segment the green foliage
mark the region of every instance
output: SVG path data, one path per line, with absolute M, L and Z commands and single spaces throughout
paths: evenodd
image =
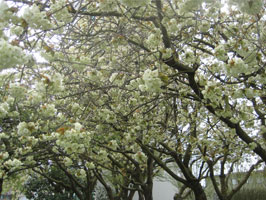
M 256 188 L 249 189 L 247 188 L 241 190 L 233 196 L 232 200 L 265 200 L 266 194 L 266 190 L 260 187 Z
M 38 176 L 34 174 L 27 180 L 27 181 L 25 185 L 24 192 L 25 196 L 29 199 L 36 200 L 73 200 L 73 192 L 65 190 L 65 188 L 64 188 L 58 184 L 43 177 Z M 52 168 L 50 172 L 47 175 L 51 178 L 58 180 L 58 179 L 62 181 L 68 181 L 64 174 L 59 170 L 55 168 Z

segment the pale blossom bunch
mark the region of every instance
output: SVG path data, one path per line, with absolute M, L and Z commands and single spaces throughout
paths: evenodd
M 10 86 L 9 91 L 11 96 L 17 99 L 21 99 L 24 98 L 27 91 L 26 92 L 26 88 L 21 85 L 17 83 L 14 83 L 10 84 Z
M 1 159 L 4 160 L 8 158 L 9 157 L 9 153 L 7 152 L 1 152 L 0 155 Z
M 139 162 L 145 162 L 146 157 L 144 153 L 142 152 L 137 152 L 134 156 L 135 159 Z
M 4 138 L 8 139 L 9 137 L 9 135 L 3 132 L 1 133 L 0 134 L 0 139 Z
M 47 18 L 46 14 L 43 10 L 42 13 L 39 8 L 36 4 L 34 4 L 30 7 L 27 7 L 25 10 L 23 15 L 23 19 L 27 22 L 29 26 L 36 29 L 40 29 L 44 30 L 52 28 L 53 26 Z
M 115 140 L 111 140 L 108 144 L 111 148 L 116 149 L 117 149 L 118 145 L 117 141 Z
M 15 158 L 12 160 L 11 159 L 5 162 L 5 166 L 10 167 L 18 167 L 22 165 L 22 162 L 19 160 Z
M 105 79 L 104 75 L 101 71 L 95 70 L 91 70 L 93 71 L 89 71 L 88 74 L 88 78 L 92 80 L 93 81 L 97 81 L 104 80 Z
M 211 25 L 211 23 L 205 20 L 203 20 L 199 26 L 199 30 L 202 32 L 206 32 L 210 29 Z
M 116 85 L 122 86 L 125 80 L 125 77 L 123 73 L 118 73 L 114 72 L 116 73 L 112 73 L 109 79 L 110 82 L 113 83 L 118 84 Z
M 171 57 L 173 50 L 171 48 L 167 48 L 165 49 L 160 49 L 163 54 L 162 55 L 163 60 L 164 59 L 169 59 L 167 58 Z
M 36 164 L 36 161 L 35 161 L 33 156 L 27 156 L 25 161 L 23 161 L 25 165 L 32 165 Z
M 232 58 L 232 60 L 231 58 L 226 66 L 227 74 L 233 76 L 238 76 L 243 73 L 246 74 L 249 72 L 250 68 L 241 58 Z
M 100 113 L 100 117 L 106 121 L 106 122 L 111 123 L 115 123 L 117 120 L 115 114 L 111 111 L 107 109 L 102 109 Z
M 174 34 L 175 33 L 180 30 L 181 26 L 180 27 L 180 23 L 177 22 L 175 18 L 172 18 L 172 19 L 165 21 L 167 20 L 163 20 L 163 23 L 167 24 L 165 25 L 169 31 L 169 32 Z
M 11 12 L 8 11 L 9 7 L 5 1 L 0 1 L 0 32 L 1 30 L 1 29 L 5 27 L 8 23 L 8 21 L 12 16 Z
M 13 26 L 13 28 L 12 26 L 10 30 L 12 34 L 19 36 L 23 33 L 24 29 L 20 26 Z
M 36 104 L 37 104 L 42 101 L 44 95 L 45 94 L 34 90 L 31 90 L 27 93 L 29 94 L 28 99 L 29 99 L 31 103 Z M 40 85 L 38 86 L 43 85 L 40 81 L 38 85 Z
M 54 13 L 53 16 L 54 17 L 58 20 L 57 24 L 58 23 L 61 25 L 60 23 L 69 23 L 72 19 L 71 15 L 67 9 L 66 5 L 65 7 L 66 2 L 63 0 L 56 0 L 58 1 L 53 1 L 55 2 L 51 5 L 51 9 L 50 12 L 53 13 Z
M 112 73 L 112 74 L 109 79 L 110 82 L 113 82 L 116 78 L 118 74 L 119 73 Z
M 63 77 L 61 74 L 57 73 L 56 73 L 51 76 L 52 88 L 55 92 L 63 91 L 64 90 Z
M 2 102 L 4 103 L 0 103 L 0 118 L 2 118 L 6 117 L 9 111 L 9 104 L 6 102 Z
M 0 19 L 4 18 L 6 13 L 5 13 L 9 8 L 6 2 L 1 0 L 0 3 L 0 16 L 1 18 Z
M 131 7 L 147 6 L 147 5 L 151 3 L 151 0 L 120 0 L 120 2 L 126 6 Z
M 153 70 L 147 69 L 144 73 L 142 77 L 144 84 L 139 85 L 139 89 L 142 91 L 155 92 L 159 92 L 161 91 L 161 87 L 163 83 L 159 77 L 159 75 L 158 70 Z
M 103 158 L 106 158 L 108 154 L 105 150 L 100 150 L 98 155 Z
M 45 104 L 41 106 L 40 110 L 41 114 L 45 117 L 51 117 L 55 116 L 55 115 L 57 111 L 57 109 L 56 109 L 54 104 Z
M 5 40 L 0 38 L 0 70 L 3 69 L 5 69 L 15 67 L 18 65 L 20 65 L 25 64 L 28 60 L 28 58 L 24 53 L 20 47 L 14 46 L 10 44 Z
M 78 122 L 77 121 L 74 125 L 75 130 L 78 131 L 82 131 L 80 130 L 84 127 Z
M 20 122 L 17 127 L 17 129 L 18 135 L 25 136 L 26 135 L 30 135 L 31 133 L 29 129 L 28 128 L 28 124 L 25 122 Z
M 161 36 L 159 31 L 157 30 L 156 29 L 156 33 L 151 33 L 147 39 L 146 42 L 149 48 L 153 48 L 155 49 L 160 46 L 161 40 Z
M 65 165 L 67 166 L 71 166 L 73 163 L 72 159 L 68 158 L 70 157 L 65 157 L 64 160 Z
M 70 154 L 75 153 L 84 153 L 85 149 L 85 148 L 84 144 L 80 144 L 80 140 L 79 143 L 76 143 L 68 139 L 68 141 L 65 137 L 64 139 L 60 139 L 56 140 L 56 144 L 62 148 L 64 149 L 64 151 Z
M 195 56 L 193 51 L 189 50 L 188 50 L 183 54 L 181 56 L 182 60 L 184 60 L 184 62 L 189 63 L 194 63 L 195 62 L 197 58 Z
M 116 0 L 102 0 L 96 3 L 102 11 L 113 11 L 117 9 L 117 7 Z M 91 5 L 94 5 L 92 4 L 89 6 L 88 7 L 90 10 Z
M 234 5 L 238 5 L 236 6 L 242 11 L 248 14 L 254 15 L 260 12 L 260 11 L 263 7 L 264 0 L 230 0 L 229 2 Z
M 130 89 L 135 89 L 139 87 L 139 85 L 143 84 L 143 81 L 139 78 L 131 80 L 129 84 L 126 86 L 128 90 L 129 89 L 132 90 Z
M 91 133 L 83 130 L 82 126 L 79 122 L 75 122 L 77 123 L 74 123 L 74 127 L 69 129 L 65 127 L 63 127 L 61 128 L 65 130 L 60 133 L 60 134 L 56 132 L 57 133 L 53 133 L 54 137 L 58 140 L 56 140 L 56 144 L 62 148 L 68 153 L 84 153 L 86 147 L 87 149 L 90 145 L 91 137 Z
M 218 83 L 214 82 L 210 82 L 212 81 L 208 82 L 205 86 L 205 88 L 202 92 L 203 95 L 207 98 L 211 100 L 212 100 L 213 104 L 220 105 L 218 104 L 221 102 L 222 98 L 222 89 L 221 87 Z M 216 105 L 212 105 L 214 106 Z
M 221 44 L 217 46 L 214 51 L 215 51 L 214 54 L 216 57 L 218 59 L 222 61 L 226 61 L 228 59 L 227 52 L 226 48 L 224 44 Z
M 77 176 L 83 178 L 81 177 L 86 177 L 86 171 L 83 169 L 78 169 L 76 175 Z
M 182 14 L 186 14 L 188 12 L 198 9 L 201 4 L 202 4 L 203 0 L 182 0 L 184 1 L 180 3 L 179 6 L 179 13 Z
M 88 162 L 84 165 L 89 169 L 95 169 L 95 166 L 93 162 Z

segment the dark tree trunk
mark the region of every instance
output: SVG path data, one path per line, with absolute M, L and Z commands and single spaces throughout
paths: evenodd
M 93 200 L 93 192 L 95 188 L 96 182 L 91 182 L 93 183 L 88 184 L 85 190 L 85 187 L 83 191 L 84 200 Z
M 148 156 L 147 165 L 147 175 L 146 173 L 147 179 L 145 185 L 142 186 L 142 188 L 144 192 L 144 194 L 145 200 L 153 200 L 153 173 L 154 169 L 153 167 L 154 161 L 152 157 L 150 156 Z
M 151 183 L 148 185 L 146 185 L 142 187 L 143 191 L 143 195 L 145 199 L 146 200 L 153 200 L 153 190 L 152 192 L 153 188 L 153 184 Z
M 136 191 L 130 191 L 129 196 L 129 200 L 132 200 Z
M 194 187 L 192 188 L 195 198 L 195 200 L 207 200 L 207 197 L 204 190 L 203 189 L 200 183 L 196 183 Z
M 139 196 L 139 200 L 145 200 L 143 195 L 139 190 L 138 192 Z
M 93 200 L 93 197 L 92 192 L 86 192 L 84 195 L 84 200 Z
M 146 193 L 144 194 L 145 200 L 153 200 L 153 197 L 152 192 L 148 192 L 150 193 Z
M 107 195 L 109 199 L 110 200 L 115 200 L 115 198 L 114 198 L 112 189 L 108 186 L 106 187 L 105 187 L 107 194 Z
M 2 194 L 3 184 L 4 180 L 2 177 L 0 180 L 0 197 Z

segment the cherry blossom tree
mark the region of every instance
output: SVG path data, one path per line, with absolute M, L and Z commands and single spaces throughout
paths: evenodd
M 26 171 L 30 169 L 43 176 L 48 176 L 41 168 L 54 162 L 73 182 L 77 174 L 93 180 L 89 190 L 84 189 L 85 199 L 91 198 L 89 194 L 95 186 L 97 180 L 102 183 L 111 199 L 115 196 L 123 198 L 114 192 L 119 179 L 119 191 L 138 191 L 140 199 L 152 200 L 152 180 L 159 166 L 177 180 L 193 191 L 195 198 L 199 200 L 207 198 L 200 181 L 210 174 L 216 193 L 221 193 L 214 178 L 214 167 L 219 161 L 233 163 L 236 158 L 244 154 L 266 162 L 265 91 L 265 6 L 262 0 L 134 0 L 48 0 L 44 1 L 10 0 L 2 1 L 0 3 L 0 62 L 1 76 L 0 83 L 1 163 L 1 186 L 9 176 L 7 172 Z M 171 160 L 176 163 L 181 172 L 180 176 L 174 173 L 164 162 Z M 201 170 L 197 172 L 193 170 L 194 163 L 201 163 Z M 113 174 L 113 179 L 107 176 Z

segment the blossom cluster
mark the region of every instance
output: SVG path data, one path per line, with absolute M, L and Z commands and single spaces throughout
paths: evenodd
M 100 117 L 104 120 L 109 123 L 115 123 L 117 120 L 115 114 L 111 111 L 107 109 L 102 109 L 100 113 Z
M 151 33 L 147 39 L 146 42 L 148 47 L 152 49 L 155 49 L 160 46 L 161 40 L 162 42 L 161 37 L 160 30 L 158 29 L 157 28 L 155 33 Z
M 0 36 L 1 36 L 3 32 L 2 31 L 8 24 L 8 22 L 12 16 L 11 12 L 8 11 L 9 8 L 6 2 L 2 1 L 0 1 Z
M 71 19 L 71 15 L 67 9 L 67 7 L 65 5 L 65 1 L 63 0 L 59 0 L 55 1 L 51 6 L 51 8 L 50 12 L 55 14 L 52 15 L 59 21 L 56 22 L 60 24 L 58 25 L 61 25 L 61 23 L 68 23 L 70 22 L 72 18 Z
M 232 76 L 237 76 L 242 73 L 246 74 L 247 73 L 249 72 L 250 68 L 241 58 L 232 58 L 232 60 L 231 58 L 226 66 L 227 73 Z
M 261 0 L 230 0 L 229 2 L 234 5 L 237 5 L 240 9 L 242 11 L 248 14 L 254 15 L 260 12 L 260 11 L 263 7 L 263 2 L 265 1 Z
M 40 113 L 45 117 L 52 117 L 56 115 L 57 109 L 56 109 L 54 104 L 46 104 L 42 105 L 40 109 Z
M 26 63 L 28 60 L 28 58 L 22 50 L 22 49 L 16 46 L 14 46 L 10 44 L 6 40 L 2 39 L 0 39 L 0 70 L 9 68 L 14 67 L 17 65 L 21 65 Z
M 120 0 L 120 2 L 126 6 L 130 7 L 134 7 L 145 6 L 149 4 L 150 4 L 151 0 Z
M 162 91 L 161 90 L 161 86 L 163 85 L 163 83 L 159 77 L 159 73 L 158 70 L 153 70 L 147 69 L 144 73 L 142 77 L 144 84 L 139 85 L 139 88 L 141 91 L 156 92 L 154 93 Z
M 0 154 L 0 158 L 3 160 L 7 159 L 9 157 L 9 153 L 7 152 L 1 152 Z
M 218 45 L 215 49 L 214 55 L 217 56 L 215 57 L 222 61 L 224 61 L 228 59 L 227 52 L 226 48 L 224 44 L 222 44 Z
M 134 156 L 135 159 L 139 162 L 145 162 L 146 158 L 146 155 L 142 152 L 137 152 Z
M 218 106 L 222 99 L 222 89 L 220 85 L 218 84 L 220 83 L 212 82 L 208 82 L 205 86 L 205 88 L 202 92 L 202 94 L 208 98 L 208 99 L 212 100 L 213 104 L 214 107 Z
M 73 128 L 63 127 L 59 128 L 56 133 L 52 134 L 56 137 L 56 144 L 62 148 L 68 153 L 70 154 L 73 153 L 83 153 L 85 150 L 86 147 L 87 149 L 90 145 L 91 138 L 92 136 L 90 132 L 85 131 L 82 129 L 83 127 L 80 123 L 76 122 Z M 67 160 L 67 161 L 70 166 L 71 161 Z M 82 142 L 82 143 L 80 142 L 81 140 Z
M 11 83 L 9 89 L 10 95 L 13 97 L 17 99 L 23 99 L 21 98 L 25 97 L 26 92 L 27 92 L 25 88 L 26 87 L 24 87 L 21 85 L 17 83 Z
M 6 167 L 16 167 L 14 168 L 21 166 L 22 164 L 22 162 L 20 160 L 16 159 L 11 159 L 13 160 L 9 159 L 11 160 L 6 161 L 5 164 Z
M 61 74 L 57 73 L 56 73 L 52 75 L 51 78 L 52 87 L 53 91 L 58 92 L 59 92 L 64 90 L 63 77 Z
M 9 110 L 9 104 L 6 102 L 2 102 L 4 103 L 0 103 L 0 118 L 3 118 L 8 114 Z
M 52 28 L 53 26 L 49 20 L 48 20 L 45 12 L 43 11 L 41 12 L 39 8 L 36 4 L 34 4 L 30 7 L 26 8 L 23 15 L 23 19 L 27 22 L 29 26 L 36 29 L 40 29 L 44 30 Z
M 184 14 L 190 11 L 198 9 L 199 5 L 204 1 L 200 0 L 196 0 L 198 1 L 192 0 L 185 0 L 184 2 L 180 3 L 180 4 L 179 8 L 180 6 L 179 12 L 180 14 Z
M 17 127 L 17 131 L 18 135 L 23 136 L 29 136 L 33 131 L 37 129 L 37 125 L 33 122 L 25 123 L 27 122 L 20 122 Z

